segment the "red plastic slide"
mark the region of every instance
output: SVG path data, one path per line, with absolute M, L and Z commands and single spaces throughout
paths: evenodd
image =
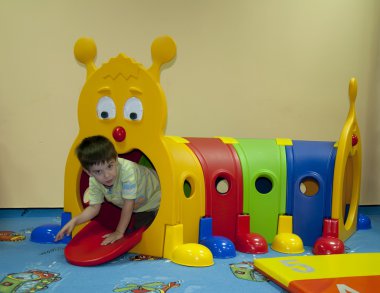
M 120 209 L 116 208 L 114 210 L 112 205 L 105 203 L 104 202 L 100 215 L 84 227 L 67 245 L 65 249 L 65 254 L 67 261 L 74 265 L 83 266 L 93 266 L 102 264 L 111 260 L 127 252 L 135 246 L 141 241 L 143 233 L 147 227 L 143 227 L 132 232 L 127 233 L 123 238 L 109 245 L 102 246 L 101 243 L 104 235 L 113 232 L 118 222 L 120 214 Z M 133 219 L 132 217 L 131 224 L 133 224 Z
M 65 249 L 65 254 L 67 261 L 74 265 L 83 266 L 95 266 L 109 261 L 127 252 L 140 242 L 143 234 L 144 228 L 141 228 L 125 236 L 121 239 L 110 245 L 100 245 L 103 240 L 103 235 L 113 232 L 113 230 L 108 229 L 97 221 L 92 221 L 84 227 L 68 244 Z

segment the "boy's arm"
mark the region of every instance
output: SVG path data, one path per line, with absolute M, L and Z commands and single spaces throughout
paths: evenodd
M 120 218 L 118 225 L 116 229 L 113 233 L 104 235 L 105 240 L 100 244 L 102 245 L 106 245 L 111 244 L 120 239 L 124 236 L 125 231 L 127 228 L 129 224 L 132 214 L 134 207 L 134 200 L 132 199 L 125 199 Z
M 73 218 L 76 218 L 76 220 L 75 224 L 78 225 L 88 221 L 92 219 L 99 214 L 101 204 L 97 204 L 93 205 L 89 205 L 89 206 L 85 208 L 81 214 Z
M 87 207 L 83 210 L 81 214 L 71 219 L 58 233 L 55 238 L 55 242 L 60 240 L 66 235 L 70 235 L 75 226 L 83 223 L 97 216 L 100 210 L 101 204 L 94 204 L 96 205 L 91 205 Z

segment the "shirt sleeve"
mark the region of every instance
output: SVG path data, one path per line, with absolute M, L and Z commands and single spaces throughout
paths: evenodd
M 104 202 L 104 196 L 103 192 L 100 187 L 95 180 L 95 179 L 90 177 L 89 184 L 88 192 L 89 196 L 89 204 L 91 205 L 100 204 Z
M 136 199 L 137 195 L 137 183 L 136 172 L 133 166 L 129 166 L 128 168 L 124 170 L 124 172 L 122 180 L 122 198 L 125 199 Z

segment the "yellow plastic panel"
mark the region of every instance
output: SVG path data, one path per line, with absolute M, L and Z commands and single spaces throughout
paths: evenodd
M 293 144 L 292 140 L 287 138 L 276 138 L 276 141 L 277 145 L 286 146 L 292 146 Z
M 205 216 L 205 186 L 203 172 L 200 162 L 196 156 L 186 144 L 182 143 L 178 143 L 170 139 L 166 139 L 165 144 L 170 155 L 170 160 L 172 164 L 172 174 L 168 174 L 174 181 L 175 187 L 174 194 L 179 201 L 179 221 L 184 227 L 184 243 L 193 242 L 198 242 L 199 228 L 199 222 L 201 218 Z
M 213 256 L 210 250 L 206 247 L 197 243 L 189 243 L 183 244 L 183 225 L 179 225 L 169 226 L 166 227 L 166 236 L 164 250 L 164 257 L 169 259 L 173 261 L 174 263 L 186 266 L 203 267 L 210 266 L 214 264 L 213 260 Z
M 182 137 L 176 136 L 166 136 L 166 138 L 170 139 L 178 143 L 189 143 L 189 141 Z
M 238 142 L 235 138 L 229 137 L 223 137 L 217 136 L 214 138 L 218 138 L 225 144 L 237 144 Z
M 278 252 L 290 254 L 296 254 L 304 252 L 304 248 L 302 240 L 299 236 L 293 233 L 293 220 L 292 216 L 286 215 L 280 215 L 279 217 L 278 232 L 273 241 L 271 247 L 274 250 Z
M 254 266 L 266 275 L 275 280 L 285 287 L 288 287 L 289 283 L 295 280 L 303 280 L 359 276 L 369 276 L 380 275 L 380 267 L 378 264 L 380 260 L 380 253 L 360 253 L 356 254 L 339 254 L 329 255 L 307 256 L 298 256 L 255 259 L 254 262 Z
M 350 237 L 356 231 L 358 210 L 360 195 L 361 171 L 361 158 L 362 154 L 361 145 L 361 138 L 359 128 L 356 117 L 355 107 L 355 103 L 357 92 L 357 82 L 353 77 L 349 84 L 349 92 L 350 106 L 347 118 L 339 139 L 334 172 L 332 208 L 332 218 L 339 220 L 339 238 L 343 241 Z M 348 215 L 346 215 L 346 203 L 349 203 Z M 345 217 L 346 221 L 344 222 Z

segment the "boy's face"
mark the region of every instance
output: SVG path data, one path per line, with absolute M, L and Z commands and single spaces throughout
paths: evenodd
M 93 176 L 97 181 L 105 186 L 110 187 L 113 185 L 116 179 L 117 175 L 117 161 L 113 159 L 105 163 L 101 163 L 93 165 L 86 171 L 88 175 Z

